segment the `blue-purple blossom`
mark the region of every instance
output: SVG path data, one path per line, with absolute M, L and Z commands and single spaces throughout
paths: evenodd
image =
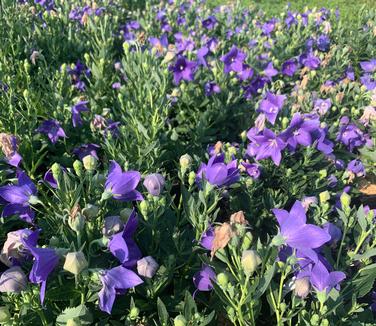
M 251 163 L 243 162 L 242 165 L 245 169 L 248 175 L 252 178 L 256 180 L 259 179 L 259 178 L 261 174 L 261 167 L 259 164 L 255 163 Z
M 30 202 L 35 202 L 36 200 L 37 190 L 34 184 L 24 171 L 18 173 L 18 185 L 8 185 L 0 187 L 0 197 L 7 202 L 3 209 L 2 216 L 7 217 L 14 215 L 19 215 L 21 219 L 22 219 L 32 224 L 34 217 L 35 213 L 30 206 Z
M 216 281 L 216 275 L 214 271 L 210 266 L 204 265 L 201 270 L 195 273 L 193 277 L 193 282 L 195 286 L 198 291 L 211 291 L 213 288 L 212 281 Z
M 352 173 L 356 176 L 358 177 L 362 177 L 365 176 L 366 173 L 365 168 L 361 161 L 356 159 L 354 159 L 348 163 L 346 170 Z
M 60 124 L 57 120 L 52 119 L 50 120 L 45 120 L 40 126 L 37 130 L 38 132 L 46 135 L 54 145 L 57 142 L 59 138 L 66 138 L 66 135 L 63 129 Z
M 128 267 L 133 267 L 141 257 L 141 252 L 134 240 L 132 238 L 136 230 L 138 225 L 137 213 L 133 210 L 127 222 L 124 226 L 123 231 L 117 233 L 112 236 L 108 244 L 108 248 L 112 254 L 116 257 L 123 266 Z
M 316 43 L 317 43 L 317 47 L 320 51 L 327 52 L 329 50 L 330 46 L 330 38 L 326 35 L 324 34 L 319 36 Z
M 321 116 L 325 115 L 329 110 L 330 109 L 332 104 L 330 99 L 318 99 L 314 101 L 314 112 L 318 113 Z
M 214 82 L 207 82 L 204 87 L 205 95 L 208 96 L 209 96 L 220 93 L 221 91 L 219 85 Z
M 105 191 L 113 197 L 114 199 L 122 201 L 126 201 L 143 200 L 143 196 L 136 189 L 136 188 L 141 178 L 140 172 L 136 171 L 131 171 L 123 172 L 119 164 L 115 161 L 111 161 L 109 172 L 105 185 Z
M 246 57 L 246 54 L 240 50 L 235 46 L 233 46 L 229 52 L 223 56 L 222 55 L 221 60 L 224 64 L 224 72 L 227 74 L 231 72 L 232 71 L 237 72 L 241 72 L 243 69 L 243 63 Z
M 175 64 L 169 67 L 170 71 L 172 71 L 174 75 L 174 81 L 175 85 L 178 85 L 181 81 L 182 80 L 188 81 L 192 81 L 194 78 L 196 63 L 192 61 L 187 60 L 185 57 L 181 56 L 176 60 Z
M 265 114 L 266 117 L 269 122 L 274 125 L 278 114 L 279 112 L 282 108 L 286 99 L 286 95 L 274 95 L 273 93 L 269 92 L 268 92 L 265 97 L 261 102 L 259 107 L 259 111 Z
M 374 58 L 368 61 L 364 61 L 360 62 L 360 65 L 363 71 L 367 73 L 372 73 L 376 71 L 376 58 Z
M 124 291 L 128 289 L 139 285 L 143 283 L 142 279 L 134 272 L 122 266 L 120 266 L 107 270 L 101 271 L 100 278 L 103 286 L 101 290 L 98 294 L 99 298 L 99 307 L 101 310 L 110 314 L 117 294 L 124 293 Z
M 267 158 L 271 158 L 275 164 L 275 165 L 279 166 L 282 158 L 281 152 L 287 145 L 283 139 L 279 136 L 275 135 L 275 133 L 269 129 L 265 128 L 262 134 L 253 135 L 249 131 L 247 135 L 251 142 L 248 146 L 247 150 L 247 154 L 253 157 L 254 155 L 256 160 L 262 160 Z
M 41 302 L 43 305 L 45 295 L 47 279 L 49 275 L 55 268 L 59 262 L 59 258 L 54 249 L 46 248 L 39 248 L 35 246 L 36 240 L 39 236 L 39 229 L 31 234 L 26 238 L 21 239 L 23 245 L 30 253 L 34 259 L 33 265 L 29 275 L 29 279 L 32 283 L 41 285 L 40 292 L 40 296 Z
M 224 186 L 229 186 L 234 183 L 238 181 L 240 177 L 239 171 L 237 167 L 237 161 L 233 160 L 226 164 L 225 161 L 225 157 L 224 153 L 219 155 L 215 155 L 210 158 L 207 164 L 202 163 L 196 175 L 196 182 L 201 183 L 202 179 L 204 178 L 211 184 L 219 187 Z
M 296 72 L 298 68 L 298 64 L 296 59 L 292 58 L 294 59 L 289 59 L 284 62 L 281 69 L 283 74 L 287 76 L 292 77 Z
M 318 261 L 312 269 L 310 279 L 313 286 L 316 290 L 321 292 L 324 291 L 327 293 L 333 288 L 338 286 L 340 282 L 344 280 L 346 277 L 344 273 L 339 271 L 329 272 L 322 262 Z
M 341 141 L 343 144 L 347 146 L 350 151 L 354 151 L 352 150 L 357 147 L 362 147 L 366 142 L 363 132 L 353 123 L 349 123 L 347 117 L 342 117 L 340 123 L 340 128 L 339 132 L 337 136 L 337 141 Z
M 99 150 L 100 146 L 96 144 L 90 143 L 88 144 L 84 144 L 79 147 L 73 149 L 73 154 L 77 155 L 80 160 L 82 160 L 85 156 L 90 155 L 97 159 L 98 160 L 97 150 Z
M 213 16 L 209 16 L 209 17 L 202 21 L 202 26 L 207 29 L 210 30 L 214 28 L 217 23 L 217 19 Z
M 326 231 L 317 226 L 310 224 L 306 224 L 306 213 L 301 201 L 296 201 L 290 211 L 290 212 L 280 209 L 274 209 L 272 210 L 278 221 L 280 228 L 280 233 L 283 238 L 285 243 L 292 248 L 299 249 L 311 249 L 318 248 L 329 241 L 331 238 Z
M 72 123 L 74 128 L 78 127 L 76 126 L 81 126 L 82 124 L 81 112 L 88 112 L 89 110 L 88 106 L 87 108 L 88 101 L 79 101 L 79 102 L 72 106 L 71 110 L 72 114 Z
M 210 251 L 212 250 L 214 238 L 215 236 L 214 226 L 210 226 L 202 235 L 200 241 L 200 245 L 206 249 Z

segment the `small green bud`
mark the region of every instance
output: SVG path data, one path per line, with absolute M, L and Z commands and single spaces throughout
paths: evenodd
M 246 142 L 247 140 L 247 132 L 245 131 L 243 131 L 240 135 L 242 142 Z
M 0 308 L 0 323 L 5 323 L 9 321 L 11 317 L 11 315 L 9 311 L 9 308 L 5 306 L 1 307 Z
M 321 322 L 320 326 L 329 326 L 330 324 L 328 320 L 327 319 L 323 319 Z
M 77 176 L 81 177 L 83 174 L 83 165 L 81 161 L 77 160 L 73 162 L 73 168 Z
M 59 177 L 61 173 L 61 168 L 59 164 L 58 163 L 54 163 L 51 167 L 51 171 L 55 180 L 58 181 Z
M 94 156 L 90 155 L 88 155 L 84 157 L 82 161 L 83 161 L 83 165 L 86 170 L 90 172 L 94 171 L 96 169 L 97 165 L 97 160 Z
M 254 272 L 261 263 L 261 259 L 255 250 L 245 250 L 244 252 L 243 250 L 241 262 L 243 268 L 246 275 L 250 275 L 254 273 Z
M 82 211 L 83 215 L 87 218 L 94 218 L 98 215 L 99 209 L 99 207 L 95 205 L 89 204 L 88 203 Z
M 327 191 L 323 191 L 325 192 L 321 192 L 319 195 L 320 203 L 322 203 L 322 204 L 327 202 L 328 200 L 329 202 L 330 197 L 330 193 Z
M 141 214 L 146 218 L 147 218 L 149 210 L 149 205 L 148 201 L 144 200 L 142 201 L 141 201 L 139 205 Z
M 139 312 L 140 312 L 138 308 L 136 307 L 132 307 L 134 308 L 131 308 L 129 315 L 130 319 L 133 320 L 137 319 L 138 315 L 139 317 Z
M 181 156 L 179 160 L 180 166 L 182 170 L 186 170 L 190 168 L 192 164 L 193 159 L 192 158 L 189 154 L 185 154 Z
M 285 129 L 286 129 L 289 123 L 289 119 L 287 117 L 283 117 L 282 122 L 282 128 Z
M 195 182 L 196 176 L 195 172 L 191 171 L 188 176 L 188 182 L 191 187 Z
M 71 216 L 71 214 L 68 219 L 68 223 L 72 230 L 73 230 L 78 233 L 82 231 L 84 227 L 85 223 L 85 219 L 83 215 L 79 212 L 76 213 L 75 216 Z
M 246 180 L 246 184 L 247 188 L 253 187 L 251 186 L 255 183 L 254 182 L 253 178 L 247 178 Z
M 335 112 L 337 111 L 337 107 L 336 106 L 332 106 L 331 109 L 334 113 Z
M 23 92 L 23 96 L 25 99 L 29 98 L 29 94 L 30 95 L 28 90 L 26 88 Z
M 226 288 L 228 284 L 229 280 L 228 276 L 227 274 L 222 272 L 217 275 L 217 280 L 218 284 L 224 288 Z
M 247 231 L 243 239 L 242 249 L 247 250 L 251 245 L 253 240 L 253 236 L 251 232 Z
M 82 270 L 86 269 L 88 267 L 88 263 L 83 252 L 71 252 L 66 255 L 66 257 L 65 262 L 63 268 L 65 270 L 75 275 L 76 275 L 80 274 Z
M 90 63 L 91 62 L 90 57 L 90 56 L 87 52 L 86 54 L 85 52 L 84 57 L 86 63 Z
M 289 177 L 291 176 L 293 171 L 291 170 L 293 169 L 289 168 L 286 170 L 286 176 Z
M 351 203 L 351 196 L 349 195 L 345 192 L 343 192 L 340 198 L 340 201 L 343 208 L 349 208 Z
M 313 314 L 310 321 L 311 323 L 311 325 L 318 325 L 318 324 L 320 320 L 320 318 L 318 314 L 314 314 L 314 316 Z
M 184 316 L 183 315 L 179 315 L 175 317 L 174 322 L 174 326 L 186 326 L 187 322 Z
M 129 50 L 130 46 L 128 42 L 124 42 L 123 45 L 123 50 L 125 54 L 129 53 Z

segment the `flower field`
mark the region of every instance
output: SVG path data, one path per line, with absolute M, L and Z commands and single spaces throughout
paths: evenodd
M 47 0 L 4 0 L 0 2 L 0 224 L 0 325 L 134 325 L 185 326 L 226 325 L 376 325 L 376 10 L 364 7 L 349 24 L 339 10 L 308 8 L 298 12 L 288 6 L 275 16 L 239 3 L 214 7 L 199 0 L 140 1 L 136 0 L 61 1 Z

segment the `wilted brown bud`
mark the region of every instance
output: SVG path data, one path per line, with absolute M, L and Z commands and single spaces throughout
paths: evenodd
M 17 138 L 13 135 L 4 133 L 0 133 L 0 145 L 2 150 L 4 154 L 7 158 L 11 157 L 18 148 L 18 142 Z
M 35 65 L 38 58 L 39 58 L 40 54 L 38 51 L 33 51 L 30 57 L 30 59 L 33 65 Z
M 214 152 L 217 154 L 221 153 L 223 145 L 224 144 L 220 141 L 218 141 L 214 146 Z
M 234 234 L 231 225 L 226 222 L 221 225 L 222 226 L 217 226 L 214 231 L 214 238 L 212 246 L 211 256 L 214 257 L 215 254 L 217 250 L 225 248 L 226 246 L 229 242 Z
M 82 17 L 81 19 L 81 23 L 84 25 L 86 25 L 88 23 L 88 19 L 89 17 L 87 13 L 85 12 Z
M 243 211 L 239 211 L 231 215 L 230 219 L 230 223 L 233 224 L 237 223 L 235 224 L 247 225 L 248 223 L 248 221 L 246 219 Z
M 98 130 L 102 130 L 106 128 L 106 119 L 101 115 L 95 115 L 94 119 L 91 122 L 90 126 L 93 131 Z

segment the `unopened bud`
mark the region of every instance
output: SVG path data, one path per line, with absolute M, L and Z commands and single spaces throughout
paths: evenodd
M 0 308 L 0 323 L 6 323 L 10 320 L 11 316 L 10 311 L 9 313 L 9 308 L 5 306 L 1 307 Z
M 327 191 L 323 191 L 325 192 L 321 192 L 319 195 L 320 203 L 322 204 L 327 202 L 328 200 L 329 202 L 330 197 L 330 193 Z
M 27 284 L 27 280 L 26 276 L 22 270 L 19 266 L 15 266 L 10 268 L 3 272 L 0 278 L 0 292 L 11 293 L 19 293 L 24 290 L 26 289 Z
M 137 271 L 139 275 L 148 278 L 152 278 L 155 274 L 159 267 L 158 263 L 155 261 L 153 257 L 149 256 L 147 256 L 137 261 Z
M 56 181 L 58 180 L 61 173 L 61 167 L 58 163 L 54 163 L 51 167 L 51 171 L 53 176 Z
M 84 254 L 81 252 L 71 252 L 66 255 L 65 263 L 64 264 L 63 269 L 77 276 L 80 272 L 88 267 L 88 263 L 86 259 Z
M 295 286 L 294 290 L 294 294 L 299 297 L 301 298 L 305 298 L 309 293 L 310 289 L 310 285 L 309 278 L 307 277 L 302 277 L 304 278 L 297 279 L 295 280 L 294 285 Z
M 97 166 L 97 160 L 94 156 L 90 155 L 87 155 L 82 159 L 83 163 L 83 165 L 86 170 L 91 172 L 95 170 Z
M 180 166 L 182 171 L 186 171 L 187 170 L 191 167 L 193 159 L 192 158 L 189 154 L 185 154 L 181 156 L 179 160 Z
M 83 174 L 83 165 L 81 161 L 77 160 L 75 162 L 74 160 L 73 167 L 75 172 L 78 177 L 81 177 Z
M 253 236 L 251 232 L 246 232 L 246 233 L 243 240 L 242 247 L 243 250 L 247 250 L 251 245 L 253 240 Z
M 179 315 L 175 317 L 174 322 L 174 326 L 186 326 L 187 324 L 187 322 L 184 316 L 183 315 Z
M 139 310 L 137 307 L 133 307 L 133 309 L 132 307 L 129 314 L 129 318 L 132 320 L 138 319 L 137 318 L 138 316 L 140 311 Z
M 351 196 L 349 195 L 345 192 L 343 192 L 340 198 L 340 203 L 341 201 L 342 208 L 349 208 L 350 206 L 351 200 Z
M 147 201 L 146 200 L 142 200 L 144 201 L 141 201 L 139 205 L 141 214 L 146 218 L 147 218 L 149 209 L 149 205 Z
M 143 183 L 149 194 L 153 195 L 154 196 L 159 196 L 163 190 L 163 189 L 165 185 L 165 179 L 162 175 L 158 173 L 153 173 L 155 174 L 148 175 L 145 179 Z
M 241 263 L 244 270 L 245 274 L 249 275 L 253 274 L 253 273 L 261 263 L 262 262 L 259 256 L 256 251 L 252 250 L 247 250 L 243 251 L 242 256 Z
M 188 176 L 188 182 L 191 187 L 195 182 L 196 176 L 196 174 L 192 171 L 191 171 Z
M 95 205 L 89 204 L 87 204 L 85 208 L 82 211 L 83 215 L 87 218 L 94 218 L 98 215 L 99 209 L 99 207 Z
M 282 128 L 285 129 L 286 129 L 289 123 L 289 119 L 287 117 L 283 117 L 282 122 Z
M 217 276 L 217 280 L 218 284 L 222 286 L 224 288 L 226 288 L 228 284 L 229 280 L 228 275 L 225 273 L 219 273 Z
M 74 207 L 68 219 L 68 223 L 72 230 L 73 230 L 76 232 L 80 232 L 83 230 L 85 223 L 85 219 L 83 215 L 78 211 L 74 211 L 77 209 L 75 208 Z

